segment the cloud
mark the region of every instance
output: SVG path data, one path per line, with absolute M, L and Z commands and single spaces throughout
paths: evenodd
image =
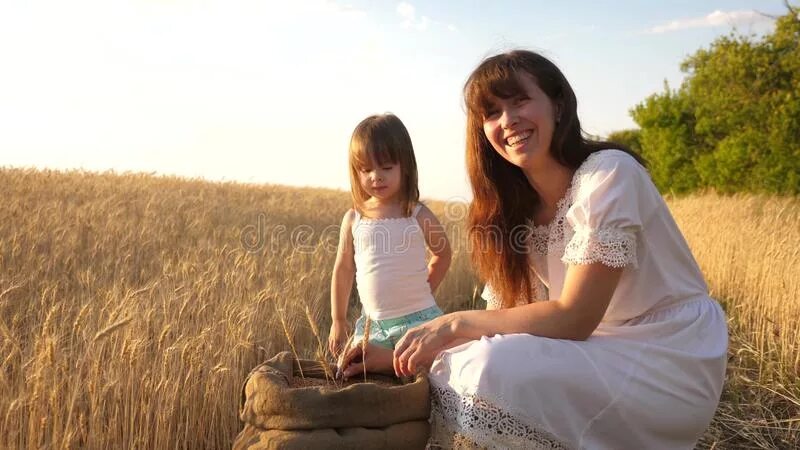
M 415 15 L 415 7 L 407 2 L 400 2 L 397 7 L 397 13 L 402 17 L 408 20 L 413 20 Z
M 403 1 L 398 4 L 396 10 L 397 13 L 402 19 L 401 25 L 405 28 L 415 29 L 423 32 L 432 26 L 440 26 L 445 28 L 451 32 L 457 32 L 457 27 L 452 24 L 444 24 L 427 16 L 423 15 L 417 18 L 416 9 L 411 3 Z
M 705 16 L 697 18 L 690 18 L 674 20 L 648 29 L 646 33 L 653 34 L 659 34 L 694 28 L 707 28 L 721 26 L 753 25 L 758 23 L 771 22 L 774 20 L 753 10 L 723 11 L 717 10 Z
M 413 28 L 422 31 L 428 28 L 430 20 L 427 16 L 423 16 L 417 20 L 415 7 L 411 4 L 406 2 L 400 2 L 397 6 L 396 10 L 398 15 L 403 19 L 402 24 L 403 28 Z

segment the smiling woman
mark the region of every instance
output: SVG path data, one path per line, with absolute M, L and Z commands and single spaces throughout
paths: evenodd
M 540 55 L 523 50 L 487 58 L 471 75 L 465 88 L 468 117 L 467 144 L 468 168 L 474 196 L 469 218 L 470 238 L 476 250 L 471 254 L 479 276 L 488 284 L 483 294 L 488 303 L 487 311 L 461 311 L 441 316 L 408 331 L 395 346 L 393 365 L 396 373 L 407 376 L 421 367 L 430 367 L 432 410 L 432 443 L 442 447 L 521 448 L 551 449 L 556 448 L 693 448 L 712 418 L 721 393 L 726 363 L 727 331 L 724 313 L 709 292 L 689 248 L 639 158 L 615 144 L 589 141 L 582 136 L 573 90 L 558 68 Z M 520 231 L 528 238 L 526 246 L 515 245 Z M 533 289 L 541 282 L 547 289 Z
M 719 399 L 726 365 L 727 331 L 724 313 L 709 293 L 698 267 L 665 204 L 638 158 L 615 144 L 589 141 L 582 136 L 574 92 L 554 64 L 534 53 L 519 51 L 488 58 L 471 76 L 465 89 L 468 112 L 468 168 L 474 196 L 469 221 L 475 267 L 486 283 L 487 311 L 461 311 L 437 317 L 407 330 L 392 350 L 371 347 L 362 365 L 373 371 L 392 370 L 406 376 L 429 366 L 432 397 L 432 444 L 443 447 L 530 448 L 692 448 L 710 421 Z M 528 239 L 518 246 L 520 231 Z

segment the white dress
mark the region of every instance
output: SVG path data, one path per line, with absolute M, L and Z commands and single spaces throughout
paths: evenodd
M 599 262 L 612 267 L 624 267 L 622 276 L 600 325 L 586 341 L 553 339 L 524 334 L 494 335 L 446 350 L 439 354 L 431 367 L 432 405 L 432 444 L 444 447 L 618 449 L 692 449 L 713 417 L 721 392 L 725 373 L 728 338 L 725 316 L 718 303 L 709 297 L 707 287 L 685 241 L 645 169 L 629 155 L 614 149 L 593 153 L 577 171 L 551 225 L 533 228 L 531 266 L 541 283 L 538 293 L 550 301 L 560 297 L 568 265 Z M 498 305 L 489 287 L 483 293 L 490 307 Z

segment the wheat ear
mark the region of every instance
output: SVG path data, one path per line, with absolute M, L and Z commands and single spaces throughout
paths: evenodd
M 291 350 L 297 363 L 301 377 L 303 380 L 305 379 L 302 367 L 300 363 L 300 359 L 292 339 L 287 325 L 285 319 L 281 313 L 284 311 L 276 309 L 277 314 L 281 323 L 284 333 L 288 341 Z
M 368 381 L 367 380 L 366 359 L 366 352 L 367 344 L 369 339 L 371 324 L 371 320 L 369 316 L 365 312 L 365 322 L 364 335 L 362 339 L 361 345 L 362 349 L 362 362 L 363 368 L 364 382 Z
M 305 314 L 311 328 L 312 333 L 315 337 L 317 341 L 317 357 L 323 369 L 326 380 L 326 382 L 334 378 L 334 376 L 329 367 L 325 357 L 325 351 L 319 331 L 314 321 L 308 306 L 306 304 L 305 309 Z

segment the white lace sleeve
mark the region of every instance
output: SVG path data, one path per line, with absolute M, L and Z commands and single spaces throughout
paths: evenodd
M 634 268 L 638 267 L 636 249 L 636 232 L 625 228 L 607 228 L 595 230 L 585 227 L 578 227 L 566 247 L 562 261 L 568 264 L 589 264 L 598 262 L 613 268 L 620 268 L 630 265 Z
M 567 236 L 562 261 L 567 264 L 582 264 L 601 263 L 614 269 L 628 266 L 637 267 L 637 247 L 642 227 L 657 205 L 654 200 L 658 195 L 645 169 L 630 155 L 616 150 L 607 150 L 594 155 L 583 165 L 573 181 L 573 202 L 566 214 L 570 230 Z
M 539 278 L 533 275 L 533 299 L 519 298 L 516 303 L 516 306 L 524 305 L 530 303 L 530 301 L 537 301 L 548 300 L 548 292 L 547 287 L 543 284 Z M 495 293 L 491 286 L 487 282 L 480 296 L 487 302 L 486 310 L 502 309 L 502 303 Z
M 499 299 L 495 294 L 491 286 L 487 283 L 482 291 L 481 296 L 487 303 L 486 309 L 490 310 L 501 309 L 502 305 Z

